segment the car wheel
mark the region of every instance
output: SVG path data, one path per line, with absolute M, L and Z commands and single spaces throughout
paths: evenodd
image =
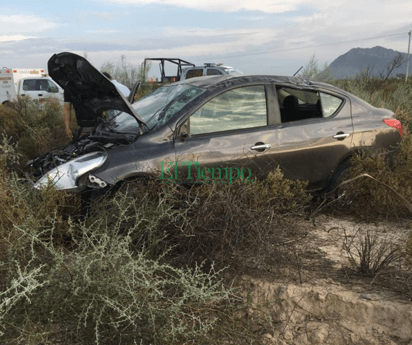
M 328 184 L 325 189 L 326 193 L 331 191 L 337 187 L 345 180 L 348 175 L 349 169 L 351 165 L 349 159 L 347 159 L 341 163 L 335 170 L 330 179 Z

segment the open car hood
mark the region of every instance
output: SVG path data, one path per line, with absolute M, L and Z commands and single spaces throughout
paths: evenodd
M 84 58 L 78 55 L 67 52 L 62 52 L 51 57 L 48 62 L 48 71 L 51 78 L 63 88 L 65 93 L 69 95 L 76 113 L 78 125 L 82 127 L 89 127 L 96 126 L 100 121 L 103 111 L 113 109 L 125 112 L 135 117 L 139 124 L 141 129 L 145 124 L 140 117 L 131 106 L 129 102 L 116 88 L 113 83 L 104 76 Z

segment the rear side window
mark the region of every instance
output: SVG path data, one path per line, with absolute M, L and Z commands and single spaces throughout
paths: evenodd
M 342 103 L 343 102 L 340 98 L 327 94 L 321 92 L 320 95 L 321 104 L 323 117 L 329 117 L 333 115 L 338 109 Z
M 194 78 L 195 77 L 199 77 L 203 76 L 203 69 L 193 69 L 188 71 L 187 71 L 186 75 L 186 79 Z
M 265 88 L 263 85 L 238 88 L 225 92 L 214 98 L 205 104 L 194 113 L 190 118 L 190 133 L 193 135 L 200 134 L 213 133 L 225 131 L 267 126 L 267 112 Z
M 338 110 L 343 102 L 343 100 L 335 96 L 314 90 L 296 89 L 284 87 L 277 87 L 277 93 L 280 106 L 281 118 L 282 123 L 308 119 L 313 118 L 327 118 L 333 116 Z
M 321 104 L 319 92 L 311 90 L 293 89 L 292 88 L 280 87 L 277 91 L 280 106 L 281 118 L 282 123 L 283 123 L 313 118 L 321 118 L 322 116 Z

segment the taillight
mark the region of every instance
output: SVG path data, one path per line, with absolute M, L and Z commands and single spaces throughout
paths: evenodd
M 401 136 L 403 136 L 402 127 L 402 125 L 400 121 L 395 119 L 385 119 L 384 122 L 386 124 L 391 127 L 392 127 L 396 128 L 399 132 Z

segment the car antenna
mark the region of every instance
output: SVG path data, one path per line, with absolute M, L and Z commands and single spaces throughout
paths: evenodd
M 299 73 L 298 72 L 304 67 L 302 65 L 297 71 L 297 73 L 296 71 L 294 75 L 293 73 L 293 76 L 297 76 L 295 75 Z

